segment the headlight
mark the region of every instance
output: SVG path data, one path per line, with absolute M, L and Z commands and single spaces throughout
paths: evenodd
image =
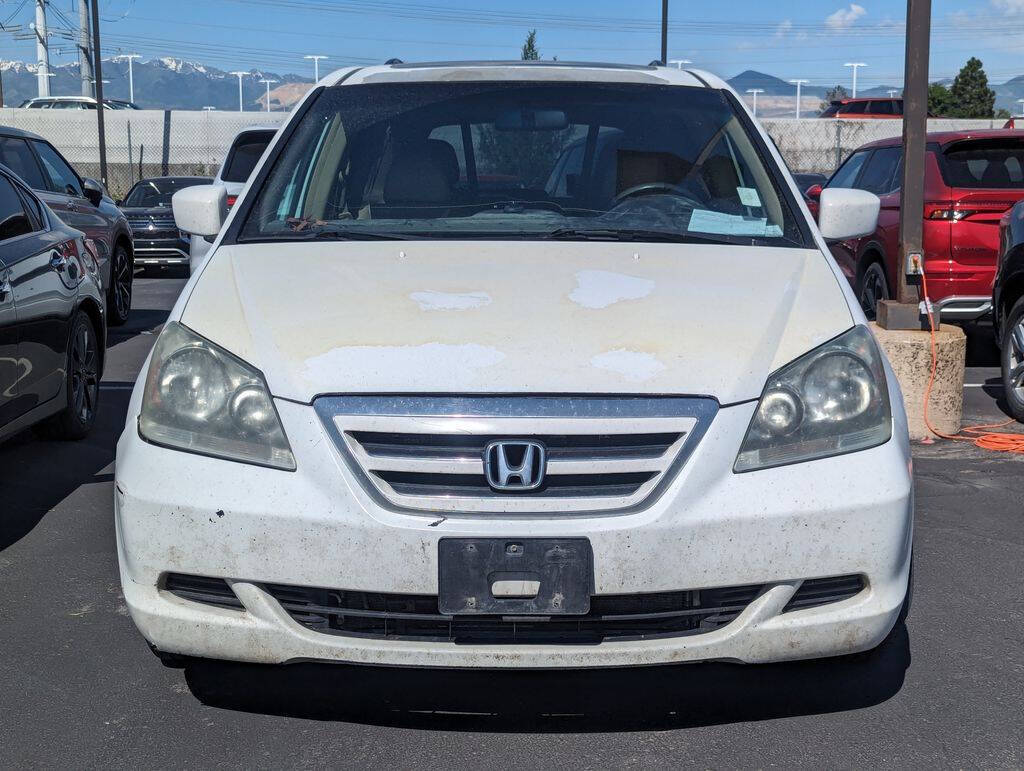
M 885 443 L 891 437 L 892 423 L 887 385 L 880 352 L 870 332 L 864 326 L 858 326 L 784 367 L 769 378 L 734 465 L 734 471 L 741 472 L 811 460 L 869 448 Z
M 181 450 L 286 470 L 296 470 L 295 460 L 262 374 L 258 370 L 175 321 L 165 327 L 156 344 L 147 377 L 139 422 L 140 436 L 153 443 Z

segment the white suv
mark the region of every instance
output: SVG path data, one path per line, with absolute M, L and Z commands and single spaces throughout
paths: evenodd
M 263 662 L 322 660 L 436 667 L 598 667 L 708 660 L 767 662 L 861 652 L 885 640 L 906 606 L 911 559 L 913 498 L 909 444 L 899 388 L 825 242 L 873 231 L 879 199 L 863 191 L 825 190 L 818 229 L 772 145 L 725 83 L 709 74 L 664 68 L 515 63 L 374 66 L 334 73 L 309 94 L 274 141 L 223 228 L 225 189 L 199 186 L 177 193 L 172 204 L 181 229 L 218 236 L 211 256 L 180 297 L 135 387 L 117 454 L 115 505 L 122 586 L 134 622 L 164 658 L 185 655 Z

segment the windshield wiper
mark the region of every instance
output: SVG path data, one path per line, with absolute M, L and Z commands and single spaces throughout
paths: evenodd
M 685 243 L 734 244 L 742 242 L 707 235 L 637 228 L 578 228 L 562 227 L 546 233 L 544 237 L 556 240 L 615 241 L 641 242 L 645 241 L 658 242 Z
M 368 231 L 345 229 L 310 229 L 301 231 L 280 233 L 268 236 L 275 240 L 300 241 L 329 240 L 336 240 L 340 241 L 349 240 L 424 240 L 432 237 L 419 234 L 401 233 L 382 231 Z

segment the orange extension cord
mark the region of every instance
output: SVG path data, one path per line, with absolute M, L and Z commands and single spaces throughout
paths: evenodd
M 928 407 L 937 369 L 937 353 L 934 318 L 928 297 L 927 280 L 922 270 L 923 289 L 931 336 L 931 355 L 932 363 L 930 377 L 924 399 L 924 421 L 929 430 L 936 435 L 947 440 L 969 441 L 981 449 L 1024 454 L 1024 434 L 1003 432 L 992 433 L 985 430 L 1000 428 L 1015 422 L 1012 418 L 1002 423 L 970 426 L 963 428 L 961 434 L 955 435 L 944 434 L 931 425 L 928 415 Z

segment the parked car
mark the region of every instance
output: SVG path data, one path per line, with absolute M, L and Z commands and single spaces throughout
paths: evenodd
M 80 96 L 58 96 L 56 97 L 39 97 L 27 99 L 20 104 L 20 108 L 43 109 L 96 110 L 97 101 L 94 97 Z M 124 100 L 104 99 L 105 109 L 129 109 L 136 110 L 140 109 L 135 103 Z
M 792 174 L 794 181 L 801 192 L 804 195 L 805 201 L 811 201 L 806 192 L 816 185 L 819 188 L 827 183 L 828 178 L 826 174 L 806 172 L 798 172 Z
M 777 151 L 732 90 L 711 74 L 656 67 L 512 63 L 374 66 L 329 75 L 293 112 L 226 221 L 224 186 L 189 187 L 172 199 L 180 228 L 217 238 L 203 270 L 171 314 L 132 396 L 117 452 L 115 500 L 123 594 L 137 627 L 166 660 L 185 655 L 267 662 L 321 660 L 436 667 L 597 667 L 707 660 L 766 662 L 854 653 L 880 645 L 901 618 L 909 587 L 913 503 L 909 439 L 898 385 L 822 238 L 853 238 L 874 229 L 880 202 L 871 192 L 825 190 L 818 232 L 805 212 Z M 585 135 L 591 148 L 614 129 L 614 152 L 585 152 L 572 191 L 544 189 L 562 152 Z M 477 184 L 479 175 L 520 180 L 515 197 Z
M 222 164 L 215 177 L 214 184 L 222 186 L 226 189 L 226 205 L 230 209 L 241 194 L 253 170 L 277 132 L 277 128 L 265 127 L 251 127 L 241 131 L 235 136 Z M 211 240 L 192 233 L 190 250 L 192 267 L 196 268 L 200 260 L 209 251 Z
M 212 179 L 204 177 L 161 177 L 139 180 L 118 204 L 128 220 L 134 237 L 135 265 L 164 267 L 177 266 L 184 267 L 188 272 L 190 265 L 190 236 L 176 227 L 171 206 L 171 200 L 174 193 L 189 186 L 210 184 Z
M 82 234 L 61 221 L 11 170 L 0 164 L 0 441 L 32 425 L 39 425 L 54 438 L 79 439 L 87 435 L 95 422 L 105 350 L 104 298 L 94 249 Z
M 903 118 L 903 98 L 882 98 L 874 97 L 862 98 L 846 98 L 831 101 L 828 107 L 819 114 L 820 118 L 880 119 L 886 119 Z
M 132 236 L 127 220 L 99 182 L 88 178 L 83 179 L 51 144 L 36 134 L 9 127 L 0 126 L 0 162 L 20 176 L 63 221 L 73 228 L 81 231 L 94 242 L 98 255 L 103 286 L 107 297 L 106 322 L 114 327 L 127 321 L 131 305 L 134 272 Z
M 999 245 L 999 221 L 1003 214 L 1024 196 L 1024 131 L 983 130 L 929 133 L 925 173 L 925 204 L 923 230 L 924 264 L 931 299 L 940 310 L 943 320 L 968 321 L 986 317 L 991 309 L 991 291 Z M 851 154 L 829 180 L 823 189 L 856 188 L 879 194 L 882 204 L 877 230 L 871 235 L 832 244 L 832 252 L 850 283 L 854 286 L 865 312 L 872 318 L 878 300 L 892 298 L 899 272 L 905 268 L 898 261 L 902 150 L 899 136 L 864 145 Z M 821 192 L 813 188 L 807 192 L 814 198 Z
M 993 325 L 997 344 L 1001 353 L 1001 366 L 1005 399 L 1010 413 L 1019 421 L 1024 422 L 1024 201 L 1017 204 L 1000 219 L 1000 249 L 992 295 Z

